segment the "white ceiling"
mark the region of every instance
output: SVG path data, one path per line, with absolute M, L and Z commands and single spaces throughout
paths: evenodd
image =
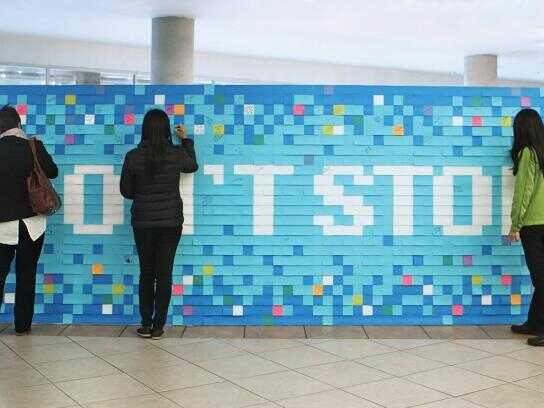
M 499 74 L 504 77 L 544 80 L 544 0 L 86 0 L 22 0 L 0 4 L 1 20 L 0 30 L 9 32 L 147 46 L 150 42 L 150 18 L 155 16 L 176 15 L 193 16 L 196 20 L 195 44 L 196 50 L 236 54 L 359 65 L 371 65 L 434 71 L 463 71 L 463 55 L 478 53 L 499 53 Z

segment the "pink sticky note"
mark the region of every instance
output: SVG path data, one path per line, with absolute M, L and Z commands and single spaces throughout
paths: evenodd
M 526 96 L 522 96 L 521 99 L 521 106 L 524 107 L 530 107 L 531 105 L 531 98 Z
M 412 285 L 413 283 L 413 277 L 410 275 L 404 275 L 402 279 L 403 285 Z
M 296 115 L 304 115 L 304 105 L 298 104 L 297 104 L 293 106 L 293 114 Z
M 512 277 L 509 275 L 504 275 L 501 277 L 501 281 L 502 285 L 508 286 L 512 284 Z
M 183 315 L 188 316 L 192 315 L 193 313 L 193 307 L 190 305 L 187 305 L 183 306 Z
M 183 285 L 175 284 L 172 287 L 172 295 L 176 296 L 180 296 L 183 295 Z
M 19 104 L 17 105 L 16 106 L 16 110 L 19 114 L 20 115 L 27 115 L 28 111 L 28 106 L 25 104 Z
M 466 266 L 472 266 L 473 264 L 473 259 L 471 255 L 467 255 L 463 256 L 463 265 Z
M 75 144 L 75 136 L 73 135 L 65 135 L 65 144 L 67 145 L 71 145 Z
M 452 315 L 455 316 L 462 316 L 464 312 L 463 307 L 462 305 L 453 305 L 452 308 Z
M 274 305 L 272 311 L 272 315 L 275 316 L 282 316 L 283 314 L 283 306 L 281 305 Z
M 482 117 L 478 116 L 474 116 L 473 118 L 472 116 L 472 126 L 482 127 Z
M 135 115 L 131 113 L 128 113 L 124 115 L 124 124 L 129 125 L 133 125 L 135 122 Z
M 46 284 L 50 284 L 54 283 L 53 281 L 53 277 L 50 275 L 45 275 L 44 278 L 43 283 Z

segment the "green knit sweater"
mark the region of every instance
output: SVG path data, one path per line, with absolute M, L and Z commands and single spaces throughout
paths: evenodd
M 544 225 L 544 177 L 543 173 L 539 167 L 536 155 L 530 148 L 524 148 L 522 152 L 520 161 L 515 179 L 515 185 L 511 215 L 512 227 L 513 231 L 519 231 L 523 226 L 538 225 Z

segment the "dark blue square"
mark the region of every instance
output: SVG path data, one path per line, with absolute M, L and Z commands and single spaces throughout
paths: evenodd
M 314 281 L 313 276 L 311 276 L 305 275 L 307 276 L 303 276 L 303 285 L 307 286 L 312 285 L 313 285 Z
M 233 266 L 233 256 L 231 255 L 224 255 L 223 258 L 223 265 L 228 266 Z
M 424 264 L 424 259 L 422 255 L 414 255 L 413 258 L 413 266 L 423 266 Z
M 243 278 L 243 282 L 244 286 L 247 286 L 252 285 L 253 281 L 253 277 L 250 275 L 244 275 Z
M 396 275 L 402 275 L 403 273 L 403 266 L 401 265 L 394 265 L 393 268 L 393 274 Z
M 492 110 L 492 116 L 499 117 L 503 116 L 502 115 L 502 108 L 500 107 L 493 107 Z
M 334 155 L 334 146 L 332 145 L 325 145 L 324 148 L 324 154 L 327 155 L 331 156 Z
M 424 137 L 421 135 L 414 135 L 413 138 L 413 144 L 416 146 L 423 146 L 424 144 Z
M 482 146 L 482 137 L 480 136 L 473 136 L 472 140 L 473 142 L 473 146 Z
M 270 104 L 266 104 L 265 106 L 264 104 L 264 114 L 265 114 L 269 115 L 274 113 L 274 105 Z
M 284 144 L 287 145 L 292 145 L 294 144 L 294 140 L 293 135 L 284 135 Z
M 263 125 L 264 123 L 264 116 L 262 115 L 255 115 L 254 118 L 254 124 L 259 125 Z
M 64 155 L 65 153 L 65 145 L 61 144 L 56 144 L 55 147 L 55 154 L 58 155 Z
M 463 146 L 453 146 L 453 156 L 458 157 L 462 157 L 463 155 Z
M 215 146 L 214 144 L 214 154 L 221 155 L 225 154 L 224 153 L 224 145 L 220 144 L 216 144 Z
M 403 106 L 398 106 L 398 105 L 394 107 L 394 115 L 403 115 Z
M 243 125 L 244 123 L 244 116 L 240 114 L 235 114 L 234 117 L 234 124 L 237 125 Z
M 273 268 L 273 275 L 275 276 L 279 276 L 283 275 L 283 266 L 279 265 L 274 265 Z
M 81 254 L 74 254 L 73 257 L 73 264 L 83 264 L 83 255 Z
M 104 147 L 104 154 L 114 154 L 114 145 L 112 144 L 105 144 Z
M 463 126 L 463 136 L 472 136 L 473 134 L 473 128 L 470 126 Z
M 385 115 L 387 116 L 384 116 L 384 125 L 387 126 L 392 126 L 393 124 L 393 116 L 389 115 Z
M 423 121 L 424 126 L 433 126 L 433 120 L 432 116 L 424 116 L 424 121 Z
M 185 275 L 189 275 L 193 274 L 193 265 L 183 265 L 183 274 Z
M 341 255 L 334 255 L 333 258 L 333 265 L 343 265 L 343 256 Z
M 443 136 L 443 127 L 438 126 L 434 126 L 436 127 L 433 127 L 433 135 L 438 136 Z
M 263 265 L 273 265 L 273 256 L 269 255 L 265 255 L 264 257 L 263 255 Z
M 53 254 L 54 252 L 54 248 L 53 244 L 45 244 L 43 248 L 44 248 L 44 253 L 47 254 Z
M 315 130 L 314 125 L 305 125 L 304 128 L 304 134 L 308 136 L 314 135 L 315 134 Z
M 304 125 L 304 116 L 298 116 L 298 115 L 294 117 L 294 124 L 297 125 Z
M 296 245 L 294 246 L 293 247 L 293 255 L 296 256 L 303 256 L 303 246 L 301 245 Z
M 383 277 L 378 275 L 374 275 L 373 278 L 373 285 L 383 285 Z
M 384 136 L 382 135 L 375 135 L 374 138 L 374 145 L 384 145 Z
M 232 236 L 233 234 L 233 225 L 224 225 L 223 230 L 223 234 L 227 236 Z
M 432 275 L 425 275 L 423 278 L 423 284 L 426 285 L 432 285 L 434 281 Z
M 283 125 L 284 123 L 284 116 L 282 115 L 275 115 L 274 118 L 274 124 L 277 125 Z
M 393 236 L 387 235 L 383 237 L 383 245 L 386 246 L 392 246 L 393 244 Z
M 134 144 L 134 135 L 125 135 L 125 144 Z
M 502 266 L 500 265 L 493 265 L 491 269 L 493 275 L 501 275 L 502 273 Z
M 482 255 L 492 255 L 492 247 L 489 245 L 486 245 L 482 246 Z
M 253 255 L 253 246 L 249 245 L 244 245 L 243 248 L 243 255 L 245 256 L 249 256 Z
M 212 256 L 213 254 L 213 246 L 211 245 L 204 245 L 203 248 L 203 255 L 206 256 Z
M 103 245 L 101 244 L 94 244 L 93 247 L 93 254 L 98 255 L 102 255 L 103 253 Z
M 492 136 L 501 136 L 502 134 L 502 133 L 501 129 L 502 128 L 494 126 L 496 127 L 492 127 Z
M 461 106 L 454 106 L 453 109 L 453 116 L 463 116 L 463 110 Z
M 343 274 L 347 276 L 349 276 L 353 275 L 353 265 L 343 265 Z
M 453 289 L 451 285 L 444 285 L 442 288 L 443 295 L 451 295 L 453 293 Z
M 274 133 L 274 126 L 272 125 L 265 125 L 264 128 L 264 133 L 267 135 L 273 135 Z

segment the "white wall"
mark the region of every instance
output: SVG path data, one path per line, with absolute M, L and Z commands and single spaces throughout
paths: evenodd
M 365 66 L 354 66 L 241 56 L 202 52 L 196 52 L 194 64 L 195 77 L 212 79 L 219 82 L 258 83 L 365 84 L 416 85 L 463 85 L 463 73 L 451 73 L 429 72 Z M 29 65 L 83 69 L 81 70 L 149 72 L 150 67 L 150 48 L 120 44 L 109 44 L 97 42 L 81 41 L 0 33 L 0 64 Z M 499 78 L 499 85 L 508 86 L 544 86 L 544 82 L 503 79 Z

